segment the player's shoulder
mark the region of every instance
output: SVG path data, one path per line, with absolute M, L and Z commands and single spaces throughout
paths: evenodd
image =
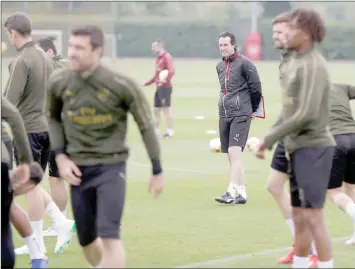
M 172 53 L 170 53 L 167 51 L 165 51 L 164 56 L 166 59 L 172 59 L 173 58 L 171 54 Z
M 67 68 L 61 68 L 57 69 L 54 69 L 49 78 L 51 84 L 56 84 L 60 83 L 62 84 L 66 84 L 73 75 L 73 71 L 71 69 Z
M 216 64 L 216 67 L 217 69 L 223 66 L 224 66 L 224 62 L 223 59 L 219 59 Z
M 255 65 L 247 56 L 240 53 L 239 55 L 239 59 L 241 62 L 243 66 L 255 66 Z
M 129 89 L 133 87 L 133 86 L 137 86 L 137 84 L 135 80 L 127 75 L 117 70 L 113 70 L 113 69 L 107 66 L 103 65 L 101 65 L 100 79 L 107 85 L 111 85 L 112 90 L 115 91 L 119 90 L 123 88 L 127 88 Z

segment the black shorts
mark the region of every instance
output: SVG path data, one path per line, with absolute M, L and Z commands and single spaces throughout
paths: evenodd
M 40 133 L 28 133 L 29 142 L 31 148 L 34 161 L 38 162 L 41 166 L 44 172 L 46 169 L 49 158 L 50 150 L 50 145 L 49 136 L 48 132 L 42 132 Z M 16 147 L 14 147 L 14 153 L 17 166 L 19 163 Z
M 291 203 L 292 207 L 311 208 L 323 208 L 325 202 L 326 194 L 330 176 L 332 163 L 335 149 L 334 147 L 328 147 L 324 148 L 301 148 L 290 154 L 290 181 Z
M 234 146 L 240 147 L 244 150 L 248 137 L 251 122 L 251 118 L 247 116 L 241 117 L 220 117 L 219 122 L 219 130 L 221 146 L 221 152 L 228 153 L 228 148 Z
M 10 163 L 8 167 L 9 170 L 12 170 L 13 169 L 13 165 L 14 157 L 13 159 L 14 154 L 13 149 L 13 144 L 11 140 L 9 141 L 5 141 L 4 143 L 6 147 L 9 154 L 10 159 Z
M 283 142 L 279 142 L 274 152 L 271 164 L 271 168 L 272 168 L 280 172 L 287 174 L 288 172 L 289 165 L 289 161 L 287 159 L 285 154 L 286 154 Z
M 10 224 L 8 224 L 7 231 L 6 233 L 1 235 L 1 268 L 14 268 L 15 262 L 15 255 L 11 228 Z
M 327 189 L 332 189 L 341 187 L 343 182 L 351 184 L 355 184 L 355 134 L 345 134 L 343 135 L 338 135 L 334 136 L 337 144 L 335 151 L 329 184 Z
M 71 197 L 73 214 L 76 223 L 79 242 L 81 246 L 86 246 L 93 242 L 98 237 L 105 238 L 120 239 L 120 233 L 121 220 L 124 206 L 126 183 L 125 179 L 126 167 L 125 162 L 120 164 L 108 165 L 86 166 L 80 166 L 82 177 L 81 185 L 77 186 L 71 186 Z
M 60 177 L 56 162 L 55 157 L 56 157 L 54 152 L 52 150 L 50 153 L 48 166 L 49 170 L 49 176 L 52 177 L 58 178 Z
M 9 172 L 9 167 L 7 163 L 1 163 L 1 236 L 5 235 L 8 231 L 8 227 L 10 226 L 10 212 L 11 204 L 13 200 L 13 193 L 10 181 Z
M 154 107 L 159 108 L 169 107 L 171 106 L 171 102 L 172 88 L 166 88 L 158 87 L 156 90 L 154 98 Z

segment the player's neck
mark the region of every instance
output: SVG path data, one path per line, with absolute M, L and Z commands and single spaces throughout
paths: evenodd
M 297 53 L 302 54 L 308 51 L 312 48 L 313 48 L 313 44 L 310 42 L 304 42 L 306 43 L 302 43 L 302 45 L 301 45 L 297 48 L 295 49 Z
M 93 74 L 99 65 L 101 63 L 99 62 L 97 63 L 96 63 L 93 65 L 88 69 L 84 71 L 80 72 L 80 76 L 84 78 L 86 78 Z
M 161 50 L 158 55 L 158 56 L 162 56 L 166 51 L 165 50 Z
M 15 46 L 17 50 L 21 49 L 24 45 L 32 41 L 33 41 L 32 37 L 27 37 L 23 38 L 17 41 L 17 44 L 16 42 Z

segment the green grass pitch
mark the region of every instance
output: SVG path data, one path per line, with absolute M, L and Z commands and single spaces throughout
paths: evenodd
M 127 267 L 175 267 L 179 266 L 198 267 L 291 267 L 276 265 L 278 258 L 285 253 L 292 240 L 288 229 L 276 205 L 265 188 L 272 152 L 268 152 L 265 160 L 258 160 L 247 150 L 243 155 L 247 188 L 249 201 L 246 205 L 219 205 L 214 201 L 214 197 L 225 191 L 228 181 L 227 155 L 209 152 L 208 141 L 218 136 L 206 134 L 207 130 L 218 129 L 217 105 L 219 88 L 215 67 L 216 60 L 196 60 L 175 59 L 176 75 L 173 81 L 174 85 L 172 102 L 175 121 L 175 137 L 171 140 L 161 140 L 164 170 L 167 182 L 165 191 L 157 200 L 148 195 L 147 186 L 151 170 L 146 152 L 134 121 L 130 120 L 128 142 L 131 149 L 127 172 L 128 176 L 127 196 L 123 222 L 122 237 L 127 253 Z M 266 120 L 254 119 L 249 136 L 259 136 L 264 134 L 272 124 L 280 110 L 280 90 L 278 80 L 278 62 L 261 62 L 256 64 L 261 78 L 266 109 Z M 355 248 L 344 244 L 344 238 L 351 235 L 353 226 L 349 217 L 335 207 L 330 201 L 326 204 L 326 219 L 331 236 L 334 240 L 333 247 L 336 266 L 341 267 L 353 268 L 355 264 L 354 256 Z M 45 238 L 47 253 L 50 259 L 49 267 L 57 268 L 88 267 L 75 236 L 65 254 L 54 254 L 55 238 Z M 130 75 L 141 84 L 150 79 L 154 72 L 154 59 L 119 59 L 107 62 L 114 68 Z M 354 65 L 346 62 L 330 62 L 329 68 L 333 82 L 354 83 Z M 17 255 L 16 268 L 29 267 L 29 257 Z M 151 105 L 155 87 L 143 88 Z M 3 86 L 7 78 L 7 62 L 3 60 Z M 22 246 L 22 239 L 14 232 L 15 246 Z M 20 196 L 17 200 L 25 208 L 24 200 Z M 194 116 L 203 116 L 205 120 L 196 120 Z M 160 131 L 166 131 L 165 122 Z M 42 184 L 48 189 L 47 180 Z M 46 227 L 51 223 L 46 220 Z

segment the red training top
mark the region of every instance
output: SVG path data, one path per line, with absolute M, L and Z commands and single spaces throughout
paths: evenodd
M 156 71 L 153 78 L 147 82 L 146 81 L 145 86 L 152 85 L 150 84 L 156 83 L 158 87 L 168 88 L 172 88 L 172 85 L 171 80 L 173 76 L 175 73 L 175 69 L 173 61 L 171 54 L 164 50 L 163 54 L 157 56 L 156 59 Z M 166 82 L 162 84 L 159 84 L 159 72 L 165 69 L 166 69 L 169 71 L 166 80 Z

